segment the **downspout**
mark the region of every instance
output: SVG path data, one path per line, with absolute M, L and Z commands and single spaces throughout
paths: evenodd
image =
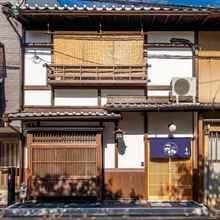
M 23 39 L 24 33 L 24 29 L 22 26 L 22 31 L 21 35 L 12 21 L 11 18 L 17 19 L 16 18 L 16 17 L 13 13 L 12 5 L 6 4 L 8 5 L 3 5 L 2 10 L 3 14 L 5 14 L 7 20 L 12 28 L 16 34 L 18 38 L 20 46 L 20 69 L 19 86 L 20 90 L 19 99 L 19 108 L 18 110 L 20 113 L 23 109 L 24 99 L 23 95 L 24 83 L 24 48 Z M 18 6 L 20 9 L 21 4 Z M 23 5 L 23 2 L 22 3 Z
M 11 18 L 16 19 L 17 17 L 14 12 L 12 6 L 12 4 L 8 3 L 5 4 L 7 5 L 3 5 L 2 10 L 3 14 L 5 14 L 7 20 L 12 28 L 16 34 L 18 38 L 20 46 L 20 65 L 19 84 L 19 107 L 18 111 L 20 112 L 23 111 L 24 97 L 23 93 L 24 89 L 24 54 L 25 50 L 23 40 L 24 33 L 24 29 L 22 25 L 21 30 L 21 35 L 15 26 Z M 21 132 L 19 136 L 19 150 L 18 148 L 20 161 L 19 166 L 19 186 L 20 184 L 20 187 L 24 180 L 24 160 L 23 135 L 23 123 L 21 120 Z M 19 9 L 24 2 L 24 0 L 19 4 L 18 9 Z M 14 129 L 15 129 L 13 126 L 8 123 L 8 127 L 9 126 Z

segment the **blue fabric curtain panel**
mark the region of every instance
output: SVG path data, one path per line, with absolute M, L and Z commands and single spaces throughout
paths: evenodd
M 168 158 L 175 159 L 186 159 L 190 158 L 191 154 L 191 139 L 189 138 L 151 138 L 150 141 L 150 157 L 152 160 L 155 159 L 170 159 Z

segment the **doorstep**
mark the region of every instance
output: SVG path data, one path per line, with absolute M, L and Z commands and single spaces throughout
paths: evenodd
M 8 207 L 4 211 L 4 217 L 34 217 L 51 216 L 74 217 L 120 217 L 124 216 L 149 217 L 190 217 L 204 217 L 209 215 L 208 210 L 205 206 L 192 201 L 165 202 L 135 201 L 130 202 L 124 201 L 110 201 L 96 202 L 82 201 L 78 202 L 74 201 L 62 202 L 39 202 L 35 203 L 28 201 L 24 203 L 17 203 Z

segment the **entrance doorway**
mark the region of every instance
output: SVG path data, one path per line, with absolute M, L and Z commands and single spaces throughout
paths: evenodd
M 192 155 L 188 158 L 182 159 L 178 158 L 163 158 L 151 159 L 151 154 L 150 141 L 147 148 L 147 160 L 148 192 L 148 200 L 162 200 L 166 201 L 187 200 L 192 200 Z M 190 143 L 190 152 L 192 148 Z

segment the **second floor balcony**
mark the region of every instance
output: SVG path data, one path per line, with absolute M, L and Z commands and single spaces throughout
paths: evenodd
M 76 85 L 81 86 L 79 85 L 98 86 L 116 86 L 114 85 L 127 86 L 131 85 L 134 86 L 145 86 L 147 82 L 147 65 L 87 65 L 83 65 L 46 65 L 47 70 L 48 82 L 50 85 L 57 86 L 71 86 Z

